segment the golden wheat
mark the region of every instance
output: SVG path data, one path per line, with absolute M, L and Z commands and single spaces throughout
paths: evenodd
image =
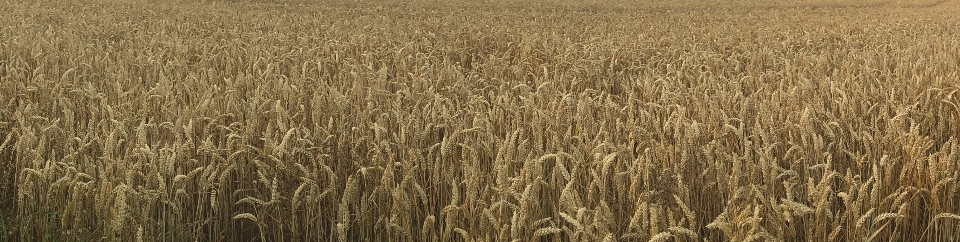
M 597 2 L 554 1 L 410 2 L 182 1 L 149 4 L 140 0 L 99 0 L 72 2 L 42 0 L 0 6 L 0 64 L 0 184 L 1 239 L 88 241 L 239 241 L 257 237 L 262 241 L 670 241 L 846 241 L 851 240 L 954 241 L 960 204 L 957 199 L 960 67 L 958 3 L 946 1 L 783 1 L 671 2 L 606 0 Z

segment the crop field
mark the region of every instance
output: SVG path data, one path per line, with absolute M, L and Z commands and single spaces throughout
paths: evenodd
M 633 1 L 608 0 L 292 1 L 0 0 L 0 241 L 817 241 L 960 241 L 960 1 L 783 0 Z

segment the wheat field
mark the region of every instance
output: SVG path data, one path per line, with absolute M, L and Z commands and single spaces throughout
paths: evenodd
M 1 0 L 0 29 L 0 242 L 18 241 L 960 241 L 960 3 L 953 1 L 762 0 L 758 1 L 479 0 L 437 1 L 281 1 Z

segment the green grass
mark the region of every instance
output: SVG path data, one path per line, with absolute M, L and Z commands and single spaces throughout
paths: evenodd
M 0 216 L 0 242 L 5 242 L 9 241 L 9 235 L 6 224 L 5 223 L 4 217 L 1 215 Z
M 60 236 L 59 228 L 57 227 L 59 219 L 59 211 L 45 212 L 47 222 L 48 232 L 44 236 L 43 241 L 61 241 Z M 54 233 L 49 232 L 53 231 Z

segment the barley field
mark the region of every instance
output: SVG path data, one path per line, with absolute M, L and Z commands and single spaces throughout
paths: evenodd
M 0 241 L 879 241 L 960 241 L 960 4 L 956 1 L 759 0 L 657 1 L 584 0 L 330 1 L 291 0 L 283 1 L 0 0 L 0 193 Z

